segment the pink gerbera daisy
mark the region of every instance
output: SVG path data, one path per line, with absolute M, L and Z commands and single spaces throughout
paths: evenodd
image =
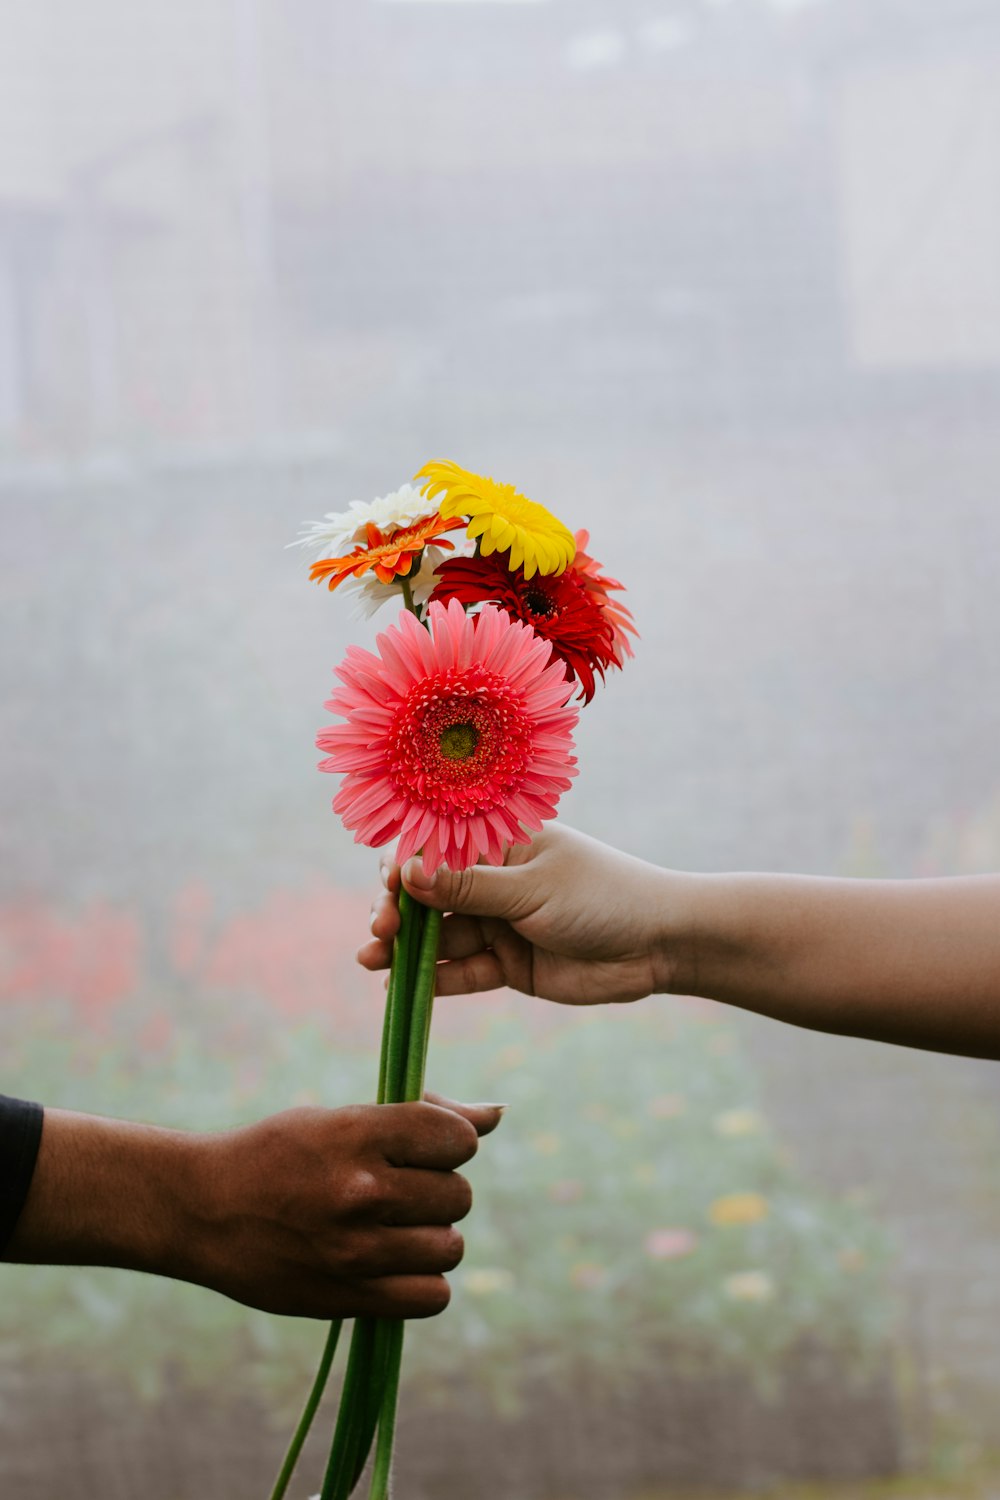
M 572 690 L 562 661 L 550 661 L 550 644 L 491 604 L 471 618 L 454 599 L 448 605 L 430 604 L 427 630 L 407 611 L 376 640 L 378 655 L 352 645 L 335 673 L 343 684 L 325 706 L 348 722 L 320 731 L 316 745 L 328 754 L 319 769 L 344 774 L 344 781 L 332 805 L 359 842 L 378 847 L 399 835 L 396 857 L 400 864 L 422 848 L 425 868 L 464 869 L 484 857 L 491 864 L 502 864 L 505 844 L 530 842 L 527 830 L 539 830 L 576 773 L 571 732 L 579 714 L 567 701 Z

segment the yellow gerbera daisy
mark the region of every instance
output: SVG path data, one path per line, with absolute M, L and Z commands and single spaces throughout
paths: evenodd
M 415 480 L 424 480 L 423 493 L 431 500 L 443 494 L 438 510 L 442 518 L 469 517 L 467 536 L 480 539 L 480 550 L 485 555 L 509 552 L 510 568 L 523 568 L 525 578 L 531 578 L 536 572 L 545 575 L 562 573 L 574 559 L 576 549 L 574 537 L 567 527 L 543 506 L 528 499 L 514 488 L 467 471 L 448 461 L 430 461 L 417 473 Z

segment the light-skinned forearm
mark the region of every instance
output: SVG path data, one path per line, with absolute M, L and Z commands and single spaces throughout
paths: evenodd
M 810 1029 L 986 1058 L 1000 1058 L 1000 877 L 990 876 L 936 880 L 872 881 L 755 874 L 709 875 L 668 874 L 660 890 L 659 989 L 709 997 Z

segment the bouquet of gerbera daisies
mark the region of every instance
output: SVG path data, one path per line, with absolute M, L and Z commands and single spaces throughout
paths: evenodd
M 397 862 L 421 852 L 426 868 L 464 869 L 480 861 L 500 864 L 510 843 L 524 843 L 551 817 L 576 771 L 572 734 L 579 712 L 572 699 L 592 700 L 596 678 L 631 655 L 632 616 L 614 595 L 623 588 L 587 553 L 588 533 L 573 533 L 547 509 L 506 486 L 437 460 L 420 469 L 414 485 L 312 524 L 299 540 L 320 553 L 311 566 L 311 579 L 355 592 L 366 614 L 395 598 L 405 605 L 396 621 L 377 637 L 375 654 L 352 645 L 335 673 L 342 683 L 325 706 L 345 721 L 320 731 L 321 770 L 343 775 L 333 806 L 358 842 L 377 847 L 397 838 Z M 355 1322 L 336 1427 L 320 1500 L 348 1500 L 375 1445 L 371 1500 L 387 1496 L 404 1326 L 400 1320 L 359 1318 Z M 441 917 L 403 892 L 385 1011 L 378 1094 L 380 1104 L 422 1097 Z M 332 1326 L 312 1392 L 271 1498 L 283 1497 L 327 1378 L 341 1329 Z

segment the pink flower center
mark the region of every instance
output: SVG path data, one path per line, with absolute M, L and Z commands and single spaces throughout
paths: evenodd
M 391 774 L 397 791 L 439 813 L 469 815 L 502 805 L 512 790 L 520 785 L 531 755 L 532 725 L 510 683 L 476 666 L 441 671 L 414 685 L 401 706 L 390 734 L 388 757 Z

